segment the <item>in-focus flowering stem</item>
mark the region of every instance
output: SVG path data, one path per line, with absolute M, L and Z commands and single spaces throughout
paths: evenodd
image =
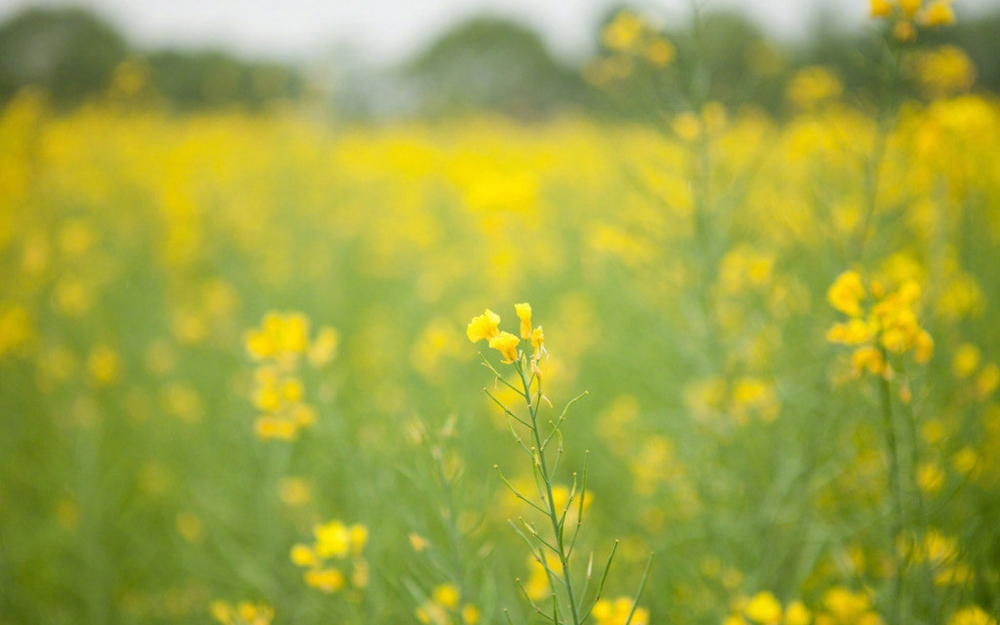
M 553 494 L 552 482 L 545 451 L 545 444 L 542 440 L 537 421 L 538 409 L 542 395 L 542 381 L 540 377 L 526 371 L 524 357 L 515 362 L 515 368 L 520 378 L 531 422 L 530 428 L 536 451 L 537 465 L 546 488 L 545 498 L 546 512 L 552 526 L 555 538 L 555 547 L 557 551 L 574 625 L 581 624 L 569 566 L 569 555 L 565 543 L 564 524 L 560 521 Z M 531 387 L 533 379 L 536 383 L 537 393 L 532 395 Z

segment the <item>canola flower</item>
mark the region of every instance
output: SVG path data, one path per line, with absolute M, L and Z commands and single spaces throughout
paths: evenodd
M 300 371 L 303 358 L 315 367 L 322 367 L 335 357 L 339 337 L 333 328 L 322 328 L 314 341 L 309 341 L 309 320 L 303 315 L 294 313 L 266 315 L 260 328 L 247 331 L 245 339 L 246 349 L 252 360 L 258 363 L 253 377 L 254 383 L 252 394 L 254 407 L 262 413 L 256 418 L 255 429 L 257 436 L 263 440 L 295 440 L 301 429 L 311 426 L 316 420 L 315 409 L 304 401 L 305 391 Z
M 274 609 L 266 603 L 241 602 L 234 605 L 221 600 L 217 600 L 210 604 L 209 611 L 214 620 L 223 625 L 270 625 L 274 617 Z
M 474 604 L 461 602 L 461 593 L 459 588 L 452 584 L 442 584 L 435 587 L 426 601 L 416 608 L 415 615 L 418 621 L 425 625 L 477 625 L 481 618 L 481 612 Z
M 866 372 L 889 379 L 893 378 L 893 369 L 889 355 L 901 355 L 912 352 L 915 361 L 919 364 L 926 364 L 933 355 L 934 341 L 928 332 L 919 325 L 917 313 L 921 289 L 915 281 L 906 281 L 894 291 L 886 292 L 882 284 L 874 280 L 867 290 L 859 273 L 847 271 L 838 276 L 827 292 L 828 301 L 835 309 L 849 317 L 849 321 L 836 323 L 826 334 L 828 342 L 854 347 L 851 360 L 855 375 L 859 376 Z
M 337 519 L 323 524 L 316 525 L 313 530 L 314 540 L 312 544 L 299 543 L 292 547 L 289 557 L 294 564 L 305 569 L 303 579 L 307 585 L 328 594 L 351 588 L 362 591 L 369 585 L 369 566 L 363 555 L 368 538 L 368 528 L 360 524 L 347 525 Z
M 529 497 L 512 484 L 497 467 L 501 479 L 515 497 L 541 515 L 551 531 L 545 533 L 534 523 L 521 518 L 511 524 L 528 546 L 534 563 L 532 577 L 522 589 L 535 611 L 554 622 L 569 622 L 580 625 L 592 616 L 601 625 L 625 625 L 648 622 L 648 613 L 638 607 L 638 600 L 646 581 L 651 560 L 647 564 L 635 601 L 624 598 L 612 604 L 601 598 L 618 542 L 612 550 L 594 595 L 588 602 L 575 588 L 571 561 L 588 501 L 586 486 L 586 464 L 580 482 L 574 472 L 572 487 L 567 490 L 555 484 L 554 475 L 562 455 L 561 432 L 568 411 L 585 393 L 570 401 L 556 421 L 551 422 L 549 431 L 543 431 L 538 417 L 542 401 L 549 402 L 542 392 L 543 374 L 538 362 L 547 354 L 544 345 L 544 334 L 540 325 L 532 329 L 532 308 L 527 302 L 514 306 L 520 323 L 520 336 L 499 329 L 501 318 L 489 309 L 472 319 L 467 327 L 467 335 L 471 342 L 487 341 L 490 348 L 500 352 L 502 364 L 513 366 L 519 385 L 510 382 L 483 356 L 484 365 L 496 376 L 496 380 L 520 397 L 525 403 L 526 417 L 519 416 L 487 389 L 486 394 L 503 410 L 514 438 L 531 459 L 538 497 Z M 535 600 L 546 591 L 551 597 L 551 608 L 542 608 Z M 527 443 L 517 432 L 515 422 L 528 431 Z M 550 457 L 549 445 L 558 441 L 554 459 Z M 586 583 L 591 581 L 592 566 L 588 565 Z M 571 509 L 575 512 L 573 525 L 569 523 Z M 544 571 L 544 580 L 537 574 L 537 569 Z M 532 352 L 529 359 L 527 345 L 531 346 Z
M 923 0 L 871 0 L 869 14 L 874 19 L 892 20 L 893 24 L 892 32 L 895 39 L 901 42 L 908 42 L 917 38 L 917 26 L 936 28 L 956 23 L 956 16 L 952 4 L 952 0 L 931 0 L 927 3 Z

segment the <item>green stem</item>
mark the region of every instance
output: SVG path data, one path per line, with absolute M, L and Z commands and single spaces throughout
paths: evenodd
M 904 529 L 903 496 L 899 468 L 899 451 L 892 410 L 891 384 L 886 375 L 881 375 L 882 418 L 889 464 L 889 487 L 892 506 L 889 544 L 892 551 L 893 573 L 889 611 L 889 625 L 899 625 L 901 621 L 901 607 L 904 558 L 897 550 L 897 541 Z M 883 360 L 887 359 L 886 351 L 882 349 Z
M 569 558 L 565 547 L 563 527 L 559 520 L 559 516 L 554 503 L 551 477 L 537 422 L 538 401 L 532 401 L 531 380 L 526 374 L 524 366 L 520 361 L 514 364 L 521 379 L 531 421 L 531 430 L 536 450 L 536 462 L 544 483 L 547 515 L 551 523 L 555 537 L 555 549 L 559 558 L 568 601 L 574 625 L 580 625 L 581 621 L 579 617 L 577 603 L 572 583 L 569 566 Z M 536 396 L 541 397 L 541 381 L 539 377 L 538 382 L 539 389 Z

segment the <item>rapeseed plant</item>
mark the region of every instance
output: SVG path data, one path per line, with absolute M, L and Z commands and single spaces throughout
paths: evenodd
M 613 624 L 648 623 L 648 613 L 637 605 L 648 574 L 651 556 L 634 600 L 622 599 L 612 604 L 601 598 L 618 543 L 612 549 L 592 598 L 588 599 L 586 593 L 593 574 L 593 553 L 588 564 L 582 587 L 572 565 L 587 502 L 587 464 L 581 476 L 574 472 L 572 486 L 567 490 L 555 484 L 555 475 L 563 455 L 562 428 L 570 408 L 587 394 L 581 394 L 569 402 L 557 419 L 544 430 L 538 414 L 543 403 L 550 403 L 542 391 L 545 377 L 540 363 L 547 356 L 542 325 L 532 328 L 532 309 L 528 303 L 514 305 L 520 324 L 520 336 L 499 329 L 501 318 L 489 309 L 469 322 L 466 334 L 471 342 L 488 341 L 489 347 L 500 352 L 502 364 L 513 366 L 517 378 L 513 384 L 483 356 L 483 364 L 494 374 L 496 381 L 514 392 L 525 404 L 523 417 L 516 414 L 487 388 L 486 393 L 503 411 L 514 439 L 531 460 L 536 494 L 525 494 L 506 478 L 500 468 L 496 467 L 501 479 L 515 497 L 543 517 L 543 530 L 534 522 L 521 517 L 509 523 L 528 545 L 533 560 L 543 571 L 548 590 L 542 590 L 543 583 L 537 573 L 522 589 L 536 613 L 555 624 L 564 623 L 582 624 L 592 616 L 600 625 Z M 528 438 L 527 443 L 518 432 L 522 427 Z

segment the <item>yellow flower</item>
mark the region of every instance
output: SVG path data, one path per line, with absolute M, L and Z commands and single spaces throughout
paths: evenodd
M 602 30 L 602 41 L 608 49 L 616 51 L 627 51 L 634 47 L 642 35 L 644 24 L 641 18 L 629 11 L 622 11 Z
M 767 591 L 763 591 L 755 595 L 749 602 L 745 608 L 744 612 L 748 618 L 755 622 L 763 625 L 776 624 L 781 622 L 783 613 L 781 604 L 771 592 Z
M 351 541 L 350 529 L 338 520 L 314 527 L 314 534 L 316 538 L 316 552 L 321 558 L 336 557 L 344 557 L 348 552 Z
M 932 357 L 934 350 L 934 342 L 932 337 L 924 330 L 920 330 L 915 337 L 915 358 L 918 363 L 923 364 L 927 363 Z
M 531 340 L 534 351 L 532 359 L 536 361 L 540 359 L 541 355 L 545 353 L 544 346 L 544 335 L 542 327 L 538 326 L 531 334 Z
M 954 11 L 948 2 L 942 1 L 938 1 L 928 7 L 921 20 L 924 26 L 935 27 L 950 25 L 956 23 L 956 17 Z
M 114 383 L 119 378 L 121 367 L 119 356 L 115 350 L 105 345 L 94 347 L 90 354 L 87 363 L 88 370 L 94 383 L 98 385 L 108 385 Z
M 786 607 L 784 625 L 809 625 L 812 618 L 812 614 L 801 601 L 793 601 Z
M 892 4 L 887 0 L 871 0 L 870 11 L 870 16 L 873 18 L 881 18 L 889 16 L 892 11 Z
M 852 317 L 857 317 L 861 315 L 860 300 L 864 298 L 866 294 L 860 275 L 854 271 L 847 271 L 838 276 L 827 292 L 827 299 L 832 306 L 839 311 Z
M 467 604 L 463 606 L 461 613 L 462 622 L 466 625 L 476 625 L 479 623 L 481 616 L 480 610 L 473 604 Z
M 483 314 L 472 319 L 467 328 L 467 335 L 470 341 L 475 342 L 485 339 L 490 340 L 497 336 L 499 332 L 498 327 L 501 320 L 499 316 L 488 309 Z
M 526 340 L 530 339 L 532 334 L 531 325 L 531 306 L 527 303 L 522 303 L 520 304 L 515 304 L 516 313 L 520 321 L 520 337 Z
M 920 11 L 922 0 L 899 0 L 899 5 L 906 17 L 912 18 Z
M 645 51 L 646 57 L 653 65 L 660 66 L 666 66 L 675 56 L 676 52 L 674 47 L 669 40 L 657 38 L 648 45 Z
M 518 348 L 520 344 L 520 339 L 516 336 L 510 333 L 503 331 L 489 340 L 489 347 L 500 351 L 503 358 L 503 362 L 509 364 L 517 360 L 518 356 Z
M 298 566 L 307 567 L 314 567 L 318 566 L 320 562 L 315 552 L 309 546 L 302 544 L 295 544 L 290 553 L 290 560 Z
M 907 20 L 902 20 L 897 22 L 893 30 L 893 35 L 895 39 L 901 42 L 906 42 L 914 40 L 917 35 L 916 29 L 913 25 L 913 23 Z
M 978 606 L 974 606 L 957 611 L 948 622 L 948 625 L 997 625 L 997 621 L 991 617 Z
M 342 573 L 338 569 L 328 568 L 329 569 L 313 570 L 307 571 L 304 575 L 304 579 L 306 584 L 327 593 L 331 593 L 341 589 L 345 583 L 345 579 Z
M 881 351 L 871 346 L 858 348 L 852 355 L 852 364 L 856 375 L 863 373 L 866 369 L 873 374 L 877 375 L 881 375 L 885 373 L 886 369 L 885 361 Z
M 834 343 L 839 343 L 849 345 L 860 345 L 869 342 L 873 337 L 873 332 L 869 325 L 859 318 L 852 318 L 848 322 L 835 324 L 828 332 L 826 336 L 827 341 Z
M 450 608 L 455 608 L 458 606 L 460 595 L 458 588 L 452 584 L 442 584 L 434 588 L 432 595 L 432 600 L 438 604 Z

